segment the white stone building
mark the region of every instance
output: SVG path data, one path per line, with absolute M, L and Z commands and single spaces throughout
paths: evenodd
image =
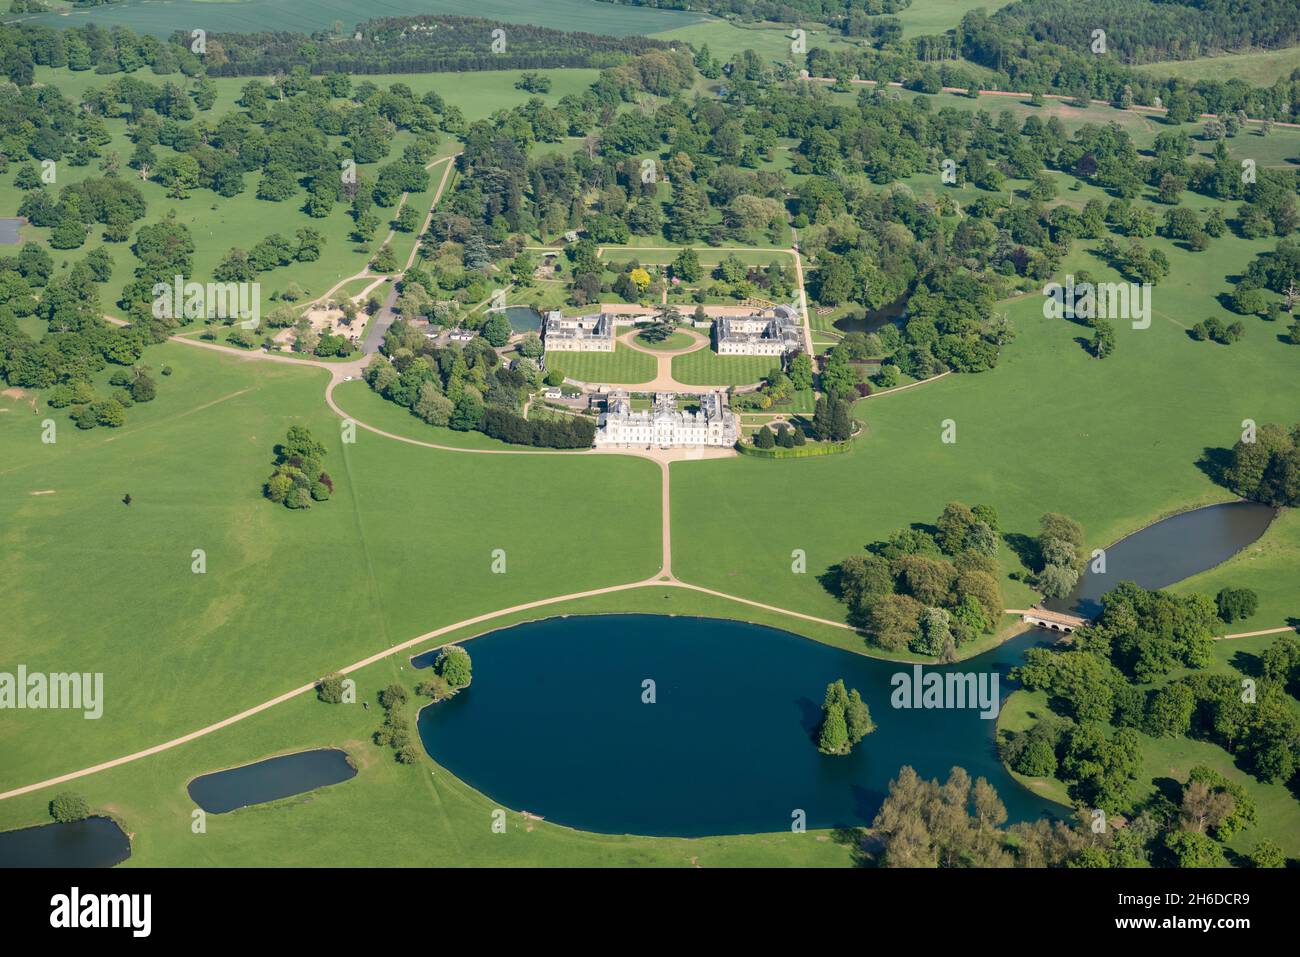
M 720 355 L 752 355 L 780 357 L 800 350 L 803 344 L 801 323 L 798 310 L 792 306 L 780 305 L 771 310 L 764 310 L 748 316 L 718 318 L 714 325 L 716 351 Z
M 652 409 L 633 411 L 627 397 L 611 398 L 607 410 L 599 416 L 595 446 L 686 447 L 733 446 L 739 435 L 738 417 L 727 407 L 724 395 L 718 391 L 698 395 L 699 411 L 676 410 L 677 395 L 672 393 L 656 393 Z
M 575 352 L 580 351 L 613 352 L 615 348 L 615 321 L 613 316 L 604 312 L 587 316 L 565 317 L 558 309 L 545 313 L 543 328 L 545 350 Z

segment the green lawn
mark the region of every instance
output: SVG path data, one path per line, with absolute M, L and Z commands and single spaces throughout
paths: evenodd
M 651 381 L 656 377 L 656 357 L 626 346 L 617 342 L 615 352 L 548 352 L 545 357 L 547 370 L 561 370 L 566 376 L 582 382 L 632 385 Z
M 710 347 L 672 358 L 673 377 L 681 382 L 694 385 L 720 386 L 733 385 L 747 385 L 760 381 L 775 367 L 780 365 L 779 358 L 771 356 L 720 356 Z
M 673 351 L 682 349 L 690 346 L 698 341 L 695 337 L 680 331 L 675 331 L 662 341 L 654 342 L 647 340 L 639 334 L 636 338 L 637 344 L 643 347 L 660 351 Z
M 359 429 L 355 445 L 341 445 L 339 421 L 322 402 L 323 375 L 318 370 L 254 362 L 169 343 L 146 353 L 148 362 L 174 366 L 153 403 L 131 409 L 126 427 L 79 432 L 61 412 L 7 402 L 0 423 L 0 593 L 8 625 L 0 632 L 0 661 L 25 664 L 31 671 L 103 671 L 106 701 L 104 718 L 91 722 L 69 711 L 17 711 L 0 724 L 0 790 L 117 756 L 207 724 L 383 648 L 441 625 L 522 601 L 644 578 L 658 568 L 660 555 L 660 475 L 654 464 L 628 457 L 468 455 L 415 447 Z M 337 486 L 333 499 L 306 512 L 293 512 L 261 498 L 275 444 L 292 424 L 306 424 L 330 449 L 325 463 Z M 573 488 L 622 488 L 619 498 L 588 496 L 582 524 L 571 521 Z M 558 546 L 604 557 L 577 567 L 553 560 Z M 39 423 L 48 415 L 58 423 L 57 444 L 41 444 Z M 491 552 L 505 549 L 508 573 L 491 573 Z M 193 549 L 206 551 L 207 574 L 191 573 Z M 395 407 L 391 409 L 411 427 L 429 428 Z
M 1134 69 L 1154 76 L 1183 78 L 1190 82 L 1207 77 L 1223 82 L 1233 79 L 1240 79 L 1255 87 L 1270 87 L 1277 81 L 1287 79 L 1295 69 L 1300 68 L 1300 46 L 1276 50 L 1233 54 L 1139 65 Z

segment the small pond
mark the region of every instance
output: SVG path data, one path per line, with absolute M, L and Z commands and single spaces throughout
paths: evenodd
M 10 831 L 0 832 L 0 868 L 109 868 L 130 858 L 131 848 L 129 838 L 112 819 L 102 816 L 94 816 L 81 821 L 49 824 Z
M 330 748 L 313 750 L 271 758 L 251 764 L 203 775 L 192 780 L 188 787 L 188 793 L 198 806 L 208 813 L 226 813 L 246 806 L 273 801 L 342 782 L 353 777 L 357 772 L 344 751 Z

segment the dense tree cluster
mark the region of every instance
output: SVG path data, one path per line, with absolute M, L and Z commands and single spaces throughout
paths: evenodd
M 210 33 L 202 57 L 193 52 L 190 31 L 177 31 L 165 40 L 120 26 L 108 29 L 91 24 L 63 29 L 24 23 L 0 29 L 0 68 L 19 86 L 31 85 L 35 64 L 126 75 L 147 67 L 156 75 L 267 76 L 297 68 L 312 73 L 386 74 L 561 67 L 606 67 L 636 53 L 669 49 L 669 43 L 640 36 L 611 37 L 480 18 L 437 16 L 375 18 L 358 24 L 352 32 L 318 31 L 307 36 L 294 32 Z M 494 29 L 507 30 L 505 49 L 493 49 Z
M 949 502 L 931 529 L 914 526 L 898 530 L 889 540 L 868 546 L 868 554 L 847 557 L 832 570 L 832 587 L 848 607 L 850 620 L 861 626 L 873 643 L 889 650 L 906 650 L 954 661 L 958 645 L 995 630 L 1004 608 L 998 578 L 998 518 L 992 507 Z
M 848 15 L 874 15 L 898 12 L 910 7 L 912 0 L 604 0 L 608 2 L 675 10 L 705 11 L 722 17 L 756 21 L 799 22 L 802 18 L 823 22 L 834 22 Z
M 90 816 L 89 804 L 83 796 L 75 792 L 66 791 L 58 794 L 49 802 L 49 812 L 54 821 L 61 823 L 66 823 L 84 820 Z
M 463 347 L 456 343 L 441 348 L 404 320 L 398 320 L 388 331 L 384 346 L 385 357 L 375 357 L 364 373 L 372 389 L 432 425 L 464 431 L 480 431 L 506 442 L 557 448 L 588 448 L 594 440 L 595 421 L 587 417 L 569 415 L 539 418 L 524 418 L 523 405 L 529 391 L 536 389 L 540 381 L 536 366 L 522 364 L 506 365 L 485 337 L 477 337 Z
M 384 711 L 383 726 L 373 735 L 376 745 L 393 748 L 395 760 L 403 764 L 412 764 L 419 760 L 420 749 L 411 731 L 407 711 L 409 697 L 406 690 L 402 685 L 394 683 L 387 686 L 379 692 L 379 701 Z
M 264 493 L 268 499 L 292 509 L 309 509 L 313 502 L 322 502 L 329 499 L 334 489 L 333 481 L 322 465 L 322 460 L 327 451 L 304 426 L 291 426 L 287 433 L 285 441 L 276 447 L 275 470 L 264 486 Z
M 1056 513 L 1045 513 L 1040 520 L 1040 530 L 1036 540 L 1036 584 L 1046 598 L 1063 598 L 1070 594 L 1077 583 L 1083 568 L 1083 552 L 1084 534 L 1080 525 L 1069 517 Z
M 154 400 L 158 387 L 149 366 L 139 363 L 145 348 L 153 341 L 148 329 L 111 326 L 103 320 L 98 284 L 110 276 L 113 263 L 102 249 L 93 251 L 62 275 L 54 276 L 54 263 L 48 252 L 35 243 L 26 243 L 15 256 L 0 257 L 0 375 L 10 386 L 47 390 L 44 399 L 51 408 L 67 409 L 77 428 L 118 427 L 126 423 L 126 411 L 135 404 Z M 46 321 L 45 332 L 37 339 L 20 328 L 19 319 L 30 315 Z M 122 367 L 110 376 L 108 395 L 96 390 L 95 378 L 111 363 Z
M 889 792 L 872 826 L 884 842 L 876 863 L 886 867 L 1061 867 L 1108 868 L 1161 867 L 1226 867 L 1230 863 L 1222 843 L 1257 823 L 1257 808 L 1245 789 L 1207 766 L 1192 767 L 1185 781 L 1172 782 L 1169 791 L 1155 794 L 1131 817 L 1099 819 L 1094 806 L 1079 811 L 1073 821 L 1041 819 L 1004 828 L 1007 813 L 994 788 L 982 777 L 972 784 L 965 769 L 953 767 L 946 782 L 923 780 L 910 766 L 904 766 L 890 783 Z M 1285 867 L 1287 857 L 1272 841 L 1260 840 L 1239 862 L 1246 867 Z
M 1249 441 L 1244 438 L 1236 443 L 1231 450 L 1231 459 L 1224 473 L 1224 481 L 1235 492 L 1245 498 L 1275 506 L 1300 506 L 1300 423 L 1289 430 L 1281 425 L 1268 423 L 1259 427 Z
M 1285 696 L 1300 661 L 1300 646 L 1293 637 L 1281 640 L 1265 654 L 1262 679 L 1247 692 L 1231 675 L 1208 673 L 1214 629 L 1220 616 L 1216 602 L 1203 594 L 1176 596 L 1123 582 L 1103 598 L 1103 611 L 1093 625 L 1077 630 L 1071 648 L 1031 648 L 1011 675 L 1027 689 L 1047 692 L 1055 716 L 1045 717 L 1024 732 L 1008 734 L 1002 741 L 1002 756 L 1013 769 L 1029 776 L 1055 776 L 1069 784 L 1072 797 L 1081 804 L 1129 814 L 1140 760 L 1139 731 L 1154 737 L 1191 735 L 1218 743 L 1237 757 L 1242 767 L 1262 780 L 1287 782 L 1300 770 L 1300 719 Z
M 817 734 L 818 748 L 822 753 L 834 755 L 848 754 L 856 744 L 876 729 L 867 706 L 856 689 L 846 689 L 842 678 L 828 685 L 821 711 L 821 719 Z
M 911 766 L 904 766 L 889 786 L 889 792 L 874 820 L 873 827 L 884 843 L 878 859 L 885 867 L 1004 867 L 1013 863 L 1003 826 L 1007 818 L 1007 811 L 993 786 L 982 777 L 972 782 L 968 773 L 958 766 L 952 769 L 946 782 L 922 779 Z

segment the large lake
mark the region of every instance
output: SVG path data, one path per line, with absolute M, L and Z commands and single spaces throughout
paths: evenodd
M 994 783 L 1014 822 L 1061 810 L 1019 785 L 1003 768 L 995 752 L 995 721 L 982 719 L 976 710 L 905 710 L 891 707 L 892 677 L 913 667 L 855 655 L 772 628 L 724 620 L 645 615 L 552 618 L 475 637 L 466 647 L 474 657 L 474 681 L 469 690 L 420 712 L 419 731 L 426 749 L 439 764 L 506 807 L 530 812 L 555 822 L 595 832 L 690 836 L 787 830 L 796 809 L 806 812 L 808 827 L 869 824 L 900 766 L 909 764 L 925 777 L 944 777 L 955 764 Z M 1259 537 L 1275 513 L 1262 505 L 1236 503 L 1197 510 L 1157 523 L 1107 549 L 1107 575 L 1088 575 L 1063 606 L 1091 613 L 1102 592 L 1125 578 L 1158 588 L 1218 564 Z M 847 757 L 821 756 L 812 740 L 826 684 L 840 677 L 861 692 L 878 727 Z M 1028 648 L 1059 636 L 1030 630 L 973 660 L 924 670 L 998 674 L 1003 698 L 1012 690 L 1005 676 Z M 655 682 L 656 702 L 642 702 L 645 680 Z
M 422 711 L 418 729 L 429 753 L 456 776 L 505 805 L 574 827 L 599 832 L 689 836 L 786 830 L 796 809 L 806 811 L 808 827 L 869 824 L 900 765 L 910 764 L 925 776 L 944 776 L 956 764 L 995 783 L 1014 821 L 1036 817 L 1050 806 L 1015 783 L 999 764 L 994 747 L 995 723 L 972 710 L 896 710 L 890 706 L 891 677 L 912 667 L 863 657 L 771 628 L 724 620 L 642 615 L 615 615 L 553 619 L 503 630 L 473 639 L 474 683 L 465 692 Z M 822 756 L 813 741 L 826 684 L 840 677 L 861 692 L 879 728 L 846 757 Z M 1010 690 L 1004 675 L 1030 644 L 1051 639 L 1031 631 L 974 660 L 935 671 L 998 672 L 1003 696 Z M 643 703 L 643 680 L 655 681 L 656 703 Z

